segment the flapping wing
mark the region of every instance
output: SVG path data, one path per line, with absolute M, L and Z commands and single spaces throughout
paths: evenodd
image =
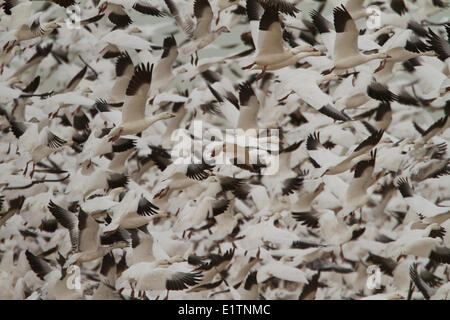
M 153 64 L 151 66 L 148 62 L 147 65 L 141 64 L 135 68 L 134 74 L 130 81 L 126 90 L 127 99 L 123 107 L 122 116 L 122 123 L 135 121 L 145 119 L 145 108 L 151 81 L 152 78 Z
M 194 38 L 198 38 L 207 34 L 210 33 L 211 27 L 211 23 L 213 19 L 213 12 L 210 5 L 208 0 L 194 0 L 194 14 L 197 20 L 197 23 L 193 35 Z
M 337 7 L 333 10 L 336 35 L 335 45 L 334 49 L 335 59 L 339 59 L 346 58 L 349 54 L 353 53 L 355 54 L 359 52 L 358 45 L 358 30 L 354 21 L 349 13 L 343 5 L 341 7 Z
M 279 19 L 277 7 L 271 7 L 266 8 L 260 20 L 258 36 L 257 47 L 259 54 L 275 54 L 284 52 L 284 43 L 282 35 L 282 30 L 281 25 Z

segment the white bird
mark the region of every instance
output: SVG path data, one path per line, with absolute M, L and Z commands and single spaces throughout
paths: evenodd
M 49 264 L 46 260 L 35 255 L 27 250 L 25 254 L 31 269 L 40 279 L 46 281 L 47 283 L 44 293 L 44 297 L 48 299 L 63 300 L 73 300 L 82 299 L 84 289 L 81 285 L 81 281 L 79 288 L 75 283 L 71 283 L 71 277 L 73 277 L 74 269 L 70 270 L 66 273 L 63 273 L 58 266 L 55 267 Z M 74 284 L 73 288 L 68 287 L 68 283 Z
M 175 38 L 172 36 L 164 39 L 163 46 L 163 52 L 160 59 L 157 63 L 155 68 L 153 72 L 151 90 L 150 97 L 165 91 L 170 83 L 175 77 L 172 71 L 172 66 L 178 55 L 178 51 L 177 44 Z
M 117 0 L 104 0 L 97 6 L 99 7 L 98 14 L 103 14 L 107 16 L 109 21 L 118 27 L 125 27 L 133 22 L 125 10 L 126 9 L 133 9 L 143 14 L 159 17 L 165 16 L 162 12 L 155 7 L 142 0 L 133 1 L 129 1 L 125 2 Z
M 128 281 L 132 289 L 135 289 L 139 291 L 154 290 L 167 290 L 166 300 L 167 299 L 171 290 L 182 290 L 186 289 L 190 286 L 196 285 L 201 279 L 201 273 L 196 272 L 192 272 L 185 270 L 185 266 L 177 264 L 167 265 L 167 261 L 156 261 L 154 262 L 140 262 L 129 267 L 117 280 L 118 285 L 123 287 L 124 282 Z
M 306 284 L 309 282 L 306 275 L 304 271 L 300 270 L 297 268 L 285 263 L 289 263 L 289 256 L 284 256 L 286 257 L 282 257 L 280 261 L 271 261 L 265 264 L 257 270 L 257 282 L 262 283 L 271 277 L 293 282 L 298 282 Z
M 283 39 L 281 26 L 278 14 L 279 6 L 267 6 L 261 18 L 259 24 L 259 29 L 257 33 L 257 38 L 253 40 L 256 45 L 256 51 L 253 60 L 254 62 L 248 66 L 244 67 L 244 69 L 262 69 L 261 74 L 256 78 L 258 79 L 262 78 L 267 70 L 275 70 L 283 68 L 292 64 L 305 57 L 312 55 L 318 55 L 322 54 L 309 45 L 301 45 L 291 49 L 286 46 Z M 247 10 L 255 10 L 253 6 L 251 7 L 247 6 Z
M 328 81 L 337 80 L 339 78 L 335 75 L 329 75 L 323 76 L 319 73 L 313 70 L 284 70 L 279 73 L 279 82 L 277 89 L 278 100 L 281 101 L 287 98 L 292 91 L 301 99 L 316 110 L 335 120 L 346 121 L 350 119 L 350 118 L 335 108 L 332 97 L 323 92 L 320 88 L 319 85 Z
M 155 218 L 164 216 L 164 214 L 160 214 L 156 211 L 160 209 L 159 208 L 146 199 L 143 195 L 139 196 L 135 190 L 132 190 L 127 192 L 122 201 L 111 209 L 113 213 L 111 223 L 103 229 L 105 233 L 112 233 L 119 229 L 132 229 L 140 227 L 148 223 Z
M 23 173 L 24 177 L 27 174 L 28 164 L 33 162 L 33 167 L 30 173 L 30 177 L 34 176 L 35 164 L 47 157 L 63 146 L 67 144 L 67 141 L 55 135 L 47 128 L 43 128 L 39 131 L 39 124 L 33 123 L 27 127 L 27 124 L 21 123 L 13 123 L 13 131 L 19 139 L 19 146 L 21 150 L 28 152 L 31 158 L 27 163 Z
M 416 214 L 424 218 L 421 220 L 426 223 L 430 224 L 434 223 L 441 224 L 450 219 L 450 207 L 442 207 L 438 206 L 426 199 L 421 196 L 414 193 L 407 179 L 403 178 L 398 178 L 397 186 L 401 194 L 407 203 Z
M 197 65 L 198 59 L 197 51 L 211 44 L 222 32 L 229 33 L 230 31 L 225 25 L 215 30 L 212 30 L 213 12 L 210 4 L 208 0 L 195 0 L 193 4 L 193 11 L 196 19 L 196 23 L 193 22 L 188 15 L 182 15 L 177 7 L 172 0 L 164 0 L 172 15 L 180 27 L 189 37 L 189 42 L 181 48 L 181 52 L 186 55 L 196 53 L 196 58 L 192 61 L 194 65 Z
M 79 210 L 78 216 L 75 216 L 74 212 L 62 208 L 51 201 L 50 200 L 48 207 L 49 210 L 52 214 L 62 226 L 69 230 L 70 237 L 73 251 L 67 260 L 65 266 L 69 266 L 75 263 L 81 263 L 91 261 L 102 257 L 115 248 L 122 248 L 128 245 L 124 240 L 116 243 L 112 246 L 101 246 L 100 239 L 101 230 L 99 224 L 90 216 L 82 210 Z
M 148 63 L 146 65 L 142 64 L 136 67 L 134 74 L 129 83 L 126 92 L 127 97 L 123 107 L 121 124 L 114 128 L 107 137 L 111 141 L 115 141 L 122 135 L 136 134 L 145 130 L 154 123 L 158 121 L 174 117 L 174 115 L 170 113 L 164 112 L 149 118 L 145 116 L 145 110 L 152 77 L 153 66 Z
M 336 33 L 336 37 L 334 47 L 334 58 L 333 56 L 334 65 L 332 69 L 326 72 L 337 71 L 338 73 L 376 59 L 385 59 L 389 58 L 388 54 L 383 52 L 367 55 L 361 53 L 358 46 L 358 37 L 359 33 L 354 20 L 345 7 L 341 6 L 342 7 L 335 7 L 333 11 L 334 17 L 334 22 Z

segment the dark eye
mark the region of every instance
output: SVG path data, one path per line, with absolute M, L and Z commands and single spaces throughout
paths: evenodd
M 406 151 L 402 151 L 401 154 L 407 154 L 407 152 Z

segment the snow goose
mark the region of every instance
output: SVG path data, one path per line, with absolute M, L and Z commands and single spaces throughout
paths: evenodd
M 10 81 L 13 81 L 21 79 L 23 80 L 24 75 L 29 71 L 32 75 L 35 73 L 38 66 L 42 61 L 42 60 L 48 56 L 52 49 L 53 45 L 53 44 L 49 44 L 45 46 L 36 45 L 36 52 L 33 56 L 29 58 L 27 62 L 20 67 L 15 73 L 10 76 Z
M 316 110 L 325 115 L 335 120 L 346 121 L 350 120 L 350 118 L 340 111 L 335 108 L 332 97 L 323 92 L 320 88 L 319 85 L 327 81 L 338 80 L 337 75 L 330 75 L 322 76 L 320 73 L 313 70 L 301 69 L 294 70 L 285 70 L 279 73 L 279 87 L 277 91 L 277 95 L 282 95 L 279 99 L 279 101 L 286 99 L 289 94 L 289 89 L 297 95 L 301 99 Z
M 436 159 L 434 158 L 424 164 L 421 164 L 411 172 L 411 179 L 416 182 L 423 181 L 427 179 L 438 178 L 442 176 L 450 174 L 450 159 Z
M 119 53 L 117 57 L 115 64 L 115 69 L 116 79 L 114 84 L 110 91 L 110 96 L 113 102 L 122 102 L 125 100 L 125 96 L 126 90 L 131 79 L 134 73 L 134 68 L 133 63 L 127 51 Z
M 206 181 L 210 182 L 207 190 L 202 194 L 200 198 L 189 201 L 189 205 L 185 206 L 178 215 L 178 218 L 173 227 L 175 231 L 185 231 L 199 225 L 208 218 L 212 218 L 226 211 L 229 206 L 230 202 L 228 199 L 217 199 L 217 195 L 221 189 L 220 185 L 215 177 L 211 177 Z
M 121 300 L 122 296 L 118 293 L 114 287 L 117 275 L 117 265 L 114 257 L 112 253 L 109 253 L 104 256 L 101 264 L 100 275 L 100 283 L 95 291 L 92 296 L 92 300 Z
M 392 258 L 397 258 L 403 255 L 409 255 L 426 258 L 434 261 L 438 263 L 449 263 L 450 255 L 450 249 L 444 245 L 440 239 L 438 239 L 439 235 L 442 235 L 441 227 L 436 224 L 432 224 L 423 229 L 407 229 L 394 241 L 387 244 L 386 253 L 387 251 Z
M 72 212 L 61 207 L 50 201 L 48 207 L 49 210 L 52 214 L 62 226 L 69 230 L 70 237 L 73 251 L 66 262 L 66 266 L 69 266 L 75 263 L 81 263 L 91 261 L 102 257 L 115 248 L 122 248 L 128 245 L 128 243 L 124 241 L 117 242 L 112 246 L 102 247 L 100 241 L 100 225 L 90 216 L 80 208 L 79 212 L 77 216 Z
M 291 49 L 291 48 L 286 47 L 282 35 L 282 31 L 278 13 L 280 7 L 276 6 L 267 6 L 264 12 L 259 23 L 259 28 L 256 41 L 254 38 L 254 43 L 256 43 L 256 51 L 253 59 L 253 63 L 243 68 L 246 69 L 262 69 L 262 72 L 258 75 L 257 80 L 262 79 L 267 69 L 268 70 L 275 70 L 283 68 L 292 64 L 305 57 L 312 55 L 318 55 L 322 54 L 309 45 L 301 45 Z
M 310 15 L 315 28 L 319 32 L 322 43 L 326 51 L 328 57 L 334 57 L 334 51 L 336 35 L 333 24 L 323 16 L 317 11 L 313 10 Z M 380 29 L 373 33 L 368 33 L 360 34 L 358 38 L 358 44 L 360 48 L 364 51 L 378 50 L 380 47 L 375 44 L 375 40 L 382 36 L 389 36 L 393 32 L 391 27 L 387 26 Z
M 287 147 L 280 150 L 279 155 L 278 163 L 279 168 L 276 176 L 269 176 L 263 177 L 261 181 L 266 187 L 270 193 L 279 194 L 286 196 L 295 193 L 302 188 L 304 182 L 307 178 L 308 172 L 300 170 L 300 172 L 296 172 L 291 169 L 291 152 L 295 151 L 300 146 L 302 142 L 298 143 L 295 143 Z
M 361 18 L 369 16 L 368 15 L 368 13 L 364 5 L 365 0 L 348 0 L 343 3 L 340 1 L 333 0 L 332 2 L 334 6 L 338 6 L 340 4 L 345 5 L 345 6 L 355 21 Z
M 32 177 L 34 173 L 36 163 L 49 156 L 57 150 L 68 143 L 68 142 L 52 133 L 47 127 L 39 131 L 38 124 L 32 123 L 29 125 L 22 123 L 13 123 L 13 131 L 19 139 L 19 146 L 21 150 L 28 152 L 31 158 L 27 163 L 23 173 L 25 175 L 27 174 L 28 164 L 33 162 L 33 167 L 30 173 L 30 177 Z
M 46 290 L 44 290 L 44 297 L 48 299 L 73 300 L 82 298 L 84 289 L 83 287 L 77 288 L 76 285 L 73 289 L 69 289 L 67 284 L 71 277 L 71 273 L 60 269 L 49 264 L 45 259 L 41 258 L 26 250 L 25 255 L 32 271 L 42 280 L 47 282 Z
M 172 66 L 178 55 L 178 50 L 176 41 L 173 35 L 164 39 L 163 46 L 163 52 L 160 59 L 155 68 L 153 72 L 152 81 L 151 92 L 150 96 L 153 96 L 166 90 L 171 81 L 174 79 L 174 75 L 172 71 Z
M 117 199 L 120 194 L 127 189 L 120 187 L 112 190 L 105 196 L 95 195 L 87 199 L 80 205 L 81 209 L 96 219 L 101 216 L 105 215 L 108 210 L 112 208 L 119 203 Z
M 233 258 L 235 253 L 235 249 L 229 249 L 223 254 L 219 254 L 211 253 L 206 256 L 202 257 L 203 256 L 190 255 L 188 258 L 188 263 L 197 266 L 194 270 L 195 271 L 202 274 L 202 278 L 195 287 L 190 290 L 196 290 L 200 287 L 211 283 L 215 276 L 228 268 Z
M 384 131 L 378 130 L 372 134 L 358 145 L 343 161 L 332 167 L 326 170 L 324 174 L 336 174 L 341 173 L 349 169 L 348 165 L 353 163 L 352 161 L 367 153 L 375 147 L 380 141 L 383 135 Z
M 245 130 L 258 128 L 257 117 L 259 110 L 260 105 L 258 100 L 251 86 L 251 82 L 246 82 L 239 85 L 239 102 L 240 106 L 238 123 L 237 124 L 237 128 Z
M 358 30 L 354 21 L 346 8 L 342 5 L 341 7 L 335 7 L 333 11 L 334 17 L 334 22 L 336 33 L 336 37 L 334 47 L 334 66 L 331 70 L 324 72 L 328 73 L 334 70 L 338 72 L 346 70 L 376 59 L 386 59 L 390 57 L 387 54 L 383 52 L 367 55 L 361 53 L 358 47 Z
M 41 23 L 39 14 L 36 16 L 32 16 L 32 20 L 21 24 L 17 26 L 17 28 L 8 33 L 2 40 L 7 42 L 3 45 L 3 49 L 9 51 L 20 42 L 37 38 L 42 38 L 48 35 L 52 32 L 57 28 L 59 28 L 63 19 L 59 18 L 51 22 Z M 19 8 L 19 6 L 15 7 Z M 23 8 L 18 9 L 19 10 Z
M 295 267 L 288 264 L 290 259 L 291 258 L 287 256 L 283 256 L 279 261 L 272 261 L 264 263 L 257 271 L 257 282 L 262 283 L 272 277 L 288 281 L 301 283 L 306 284 L 308 283 L 308 279 L 305 272 Z
M 433 137 L 443 132 L 448 128 L 450 127 L 450 117 L 447 115 L 437 120 L 425 130 L 421 131 L 421 136 L 415 141 L 415 145 L 419 147 L 420 146 L 422 146 L 429 140 Z
M 432 273 L 415 262 L 410 265 L 410 273 L 409 271 L 410 278 L 413 283 L 422 294 L 424 298 L 428 300 L 438 293 L 439 289 L 440 288 L 436 289 L 437 286 L 441 287 L 442 283 L 442 279 L 436 276 Z
M 223 32 L 227 33 L 231 32 L 225 25 L 215 30 L 211 30 L 211 24 L 213 20 L 213 12 L 210 4 L 208 0 L 195 0 L 193 4 L 193 9 L 194 15 L 197 20 L 196 24 L 186 15 L 182 17 L 179 10 L 172 0 L 165 0 L 166 5 L 179 26 L 185 32 L 186 32 L 189 38 L 189 43 L 186 44 L 180 49 L 183 54 L 188 55 L 195 53 L 199 50 L 207 46 L 211 43 Z M 198 56 L 196 53 L 196 58 L 192 60 L 193 64 L 197 66 L 198 60 Z
M 353 178 L 350 182 L 346 194 L 346 196 L 342 210 L 337 215 L 342 217 L 366 205 L 373 191 L 372 185 L 377 181 L 377 179 L 383 172 L 379 173 L 375 176 L 373 176 L 376 159 L 376 148 L 370 153 L 370 159 L 359 161 L 354 168 L 354 174 Z M 360 221 L 362 221 L 362 211 L 361 209 L 360 217 Z
M 407 179 L 403 178 L 399 178 L 397 184 L 398 189 L 405 200 L 415 213 L 422 217 L 422 221 L 428 224 L 436 223 L 441 224 L 450 218 L 450 207 L 442 207 L 438 206 L 426 199 L 419 195 L 415 195 Z
M 130 81 L 126 91 L 127 98 L 124 104 L 122 112 L 122 120 L 121 124 L 113 129 L 108 135 L 109 141 L 115 141 L 122 135 L 136 134 L 145 130 L 154 123 L 158 121 L 175 117 L 170 113 L 164 112 L 149 118 L 145 118 L 145 109 L 152 76 L 153 66 L 148 63 L 146 65 L 142 64 L 136 67 L 134 74 Z
M 298 221 L 300 221 L 305 225 L 311 228 L 320 228 L 320 232 L 321 236 L 328 245 L 336 245 L 340 247 L 340 253 L 342 258 L 343 256 L 342 245 L 350 241 L 357 240 L 365 232 L 366 228 L 356 224 L 351 225 L 350 227 L 345 224 L 345 222 L 332 211 L 323 209 L 323 210 L 308 212 L 292 212 L 293 217 Z
M 153 44 L 139 36 L 141 30 L 136 27 L 130 27 L 125 30 L 119 29 L 111 31 L 107 33 L 100 38 L 100 42 L 103 48 L 102 51 L 107 50 L 107 53 L 120 51 L 126 49 L 145 50 L 149 50 L 149 47 Z
M 319 173 L 324 173 L 327 169 L 335 166 L 341 163 L 346 159 L 344 157 L 337 155 L 323 146 L 323 145 L 320 141 L 320 132 L 314 132 L 309 134 L 306 141 L 306 149 L 309 156 L 309 161 L 313 163 L 313 165 Z M 349 169 L 352 165 L 350 162 L 347 166 Z
M 124 9 L 133 9 L 143 14 L 159 17 L 165 16 L 162 12 L 155 7 L 150 5 L 143 1 L 129 1 L 125 2 L 116 0 L 105 0 L 100 3 L 98 13 L 103 14 L 107 16 L 109 21 L 117 27 L 125 27 L 133 22 Z
M 450 24 L 448 23 L 445 27 L 447 35 L 447 39 L 446 40 L 443 36 L 441 37 L 434 32 L 430 29 L 429 30 L 428 38 L 428 43 L 437 54 L 439 59 L 445 62 L 447 58 L 450 57 Z
M 104 137 L 109 133 L 108 130 L 96 130 L 89 135 L 88 139 L 84 142 L 82 151 L 78 157 L 78 161 L 80 165 L 87 161 L 87 162 L 91 163 L 92 159 L 97 156 L 101 156 L 110 153 L 119 153 L 131 150 L 136 147 L 136 140 L 131 138 L 120 138 L 113 142 L 105 141 Z
M 132 244 L 132 248 L 131 252 L 126 255 L 127 265 L 133 265 L 142 262 L 154 262 L 156 259 L 154 249 L 155 243 L 152 235 L 138 229 L 129 230 L 131 236 Z
M 380 82 L 385 83 L 390 80 L 393 76 L 394 67 L 396 63 L 403 62 L 423 56 L 436 56 L 436 51 L 431 50 L 432 46 L 428 46 L 417 37 L 416 36 L 410 37 L 411 33 L 409 29 L 404 31 L 398 31 L 383 45 L 383 49 L 391 57 L 381 62 L 379 67 L 375 71 L 374 77 Z
M 127 192 L 121 202 L 112 209 L 113 213 L 111 223 L 103 230 L 105 234 L 112 233 L 119 229 L 132 229 L 140 227 L 146 224 L 157 217 L 165 216 L 158 213 L 159 208 L 146 199 L 143 195 L 137 196 L 136 191 L 132 190 Z
M 20 211 L 25 199 L 23 196 L 20 196 L 15 199 L 10 200 L 9 203 L 9 208 L 7 211 L 2 213 L 2 217 L 0 219 L 0 226 L 1 226 L 5 225 L 8 220 L 15 215 L 20 212 Z M 2 200 L 3 202 L 3 197 Z
M 157 189 L 161 188 L 157 195 L 161 197 L 161 196 L 166 195 L 169 189 L 183 189 L 193 185 L 197 181 L 205 180 L 210 176 L 210 172 L 214 167 L 204 162 L 200 163 L 187 164 L 179 163 L 176 161 L 167 166 L 166 168 L 162 173 L 161 178 L 161 182 Z
M 11 111 L 11 116 L 10 118 L 6 112 L 4 115 L 10 124 L 12 121 L 17 122 L 26 122 L 25 114 L 26 106 L 29 102 L 29 98 L 35 96 L 40 96 L 44 99 L 47 95 L 46 93 L 40 94 L 33 94 L 39 86 L 40 82 L 40 76 L 37 76 L 22 90 L 23 94 L 17 96 L 15 101 L 15 105 Z M 52 95 L 49 92 L 48 95 Z
M 168 265 L 166 261 L 156 261 L 154 262 L 140 262 L 129 267 L 117 280 L 118 285 L 125 289 L 124 282 L 128 281 L 132 289 L 132 296 L 134 289 L 139 291 L 154 290 L 167 290 L 167 295 L 165 299 L 168 299 L 170 290 L 182 290 L 186 289 L 190 286 L 196 285 L 202 278 L 201 272 L 193 272 L 185 271 L 185 264 L 176 264 Z
M 328 168 L 324 171 L 321 169 L 322 175 L 332 175 L 344 172 L 350 169 L 362 157 L 378 144 L 383 134 L 383 131 L 377 131 L 363 141 L 347 156 L 339 156 L 328 150 L 320 143 L 320 138 L 319 133 L 310 134 L 307 139 L 306 147 L 310 158 L 316 168 Z
M 363 122 L 364 126 L 368 129 L 370 133 L 374 134 L 373 133 L 379 130 L 384 130 L 384 132 L 388 128 L 392 121 L 392 111 L 391 106 L 389 101 L 385 102 L 381 102 L 377 108 L 368 111 L 355 117 L 354 118 L 359 120 L 366 117 L 369 117 L 375 114 L 375 125 L 373 125 L 364 120 Z
M 91 173 L 87 175 L 80 174 L 73 178 L 69 184 L 68 190 L 72 195 L 77 196 L 82 195 L 84 201 L 92 192 L 98 190 L 107 191 L 121 187 L 125 187 L 129 183 L 129 179 L 127 175 L 113 172 L 110 171 L 105 168 L 99 168 L 95 169 L 93 168 Z

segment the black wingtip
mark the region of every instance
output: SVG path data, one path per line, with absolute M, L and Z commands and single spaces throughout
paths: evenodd
M 278 8 L 277 6 L 269 6 L 267 7 L 266 7 L 264 12 L 261 18 L 259 26 L 259 29 L 263 31 L 268 31 L 270 27 L 273 23 L 279 23 Z
M 335 120 L 340 121 L 350 121 L 351 119 L 350 117 L 346 115 L 341 111 L 338 110 L 330 105 L 326 105 L 326 106 L 321 107 L 318 111 L 323 114 Z
M 332 26 L 331 22 L 326 19 L 321 13 L 315 10 L 311 10 L 310 16 L 314 25 L 314 26 L 320 34 L 322 34 L 330 32 Z
M 138 203 L 138 207 L 137 211 L 138 215 L 144 216 L 148 216 L 156 214 L 158 212 L 155 210 L 159 210 L 159 207 L 158 207 L 154 205 L 142 195 Z
M 353 20 L 351 16 L 347 10 L 344 5 L 339 6 L 334 8 L 333 10 L 334 22 L 335 30 L 337 33 L 341 33 L 345 31 L 345 26 L 349 20 Z
M 310 134 L 309 134 L 307 138 L 306 144 L 307 150 L 317 150 L 321 147 L 320 138 L 320 132 L 314 132 Z
M 163 12 L 152 6 L 148 5 L 144 5 L 138 2 L 137 2 L 133 5 L 133 9 L 141 13 L 157 17 L 161 17 L 165 16 L 164 12 Z
M 412 197 L 413 195 L 413 191 L 407 179 L 402 177 L 398 179 L 397 183 L 397 187 L 404 198 Z
M 255 93 L 251 86 L 251 82 L 247 81 L 239 85 L 239 99 L 240 105 L 246 106 L 248 103 L 248 102 L 252 96 L 255 96 Z
M 146 65 L 142 63 L 135 68 L 135 71 L 133 76 L 130 81 L 126 90 L 126 95 L 129 96 L 135 95 L 140 88 L 143 84 L 149 84 L 151 83 L 153 68 L 153 64 L 147 63 Z
M 119 77 L 123 75 L 127 67 L 131 65 L 132 67 L 133 65 L 131 58 L 128 53 L 129 52 L 121 52 L 117 59 L 115 64 L 115 68 L 116 76 Z
M 169 37 L 164 38 L 163 45 L 164 50 L 162 54 L 161 59 L 162 59 L 168 56 L 172 48 L 177 46 L 176 40 L 174 36 L 173 35 Z
M 126 14 L 124 15 L 118 14 L 114 12 L 112 12 L 108 15 L 108 19 L 117 27 L 125 27 L 129 25 L 133 22 L 131 18 Z
M 367 88 L 367 93 L 370 98 L 380 101 L 389 102 L 394 101 L 398 99 L 397 95 L 393 94 L 387 87 L 378 82 L 372 82 Z

